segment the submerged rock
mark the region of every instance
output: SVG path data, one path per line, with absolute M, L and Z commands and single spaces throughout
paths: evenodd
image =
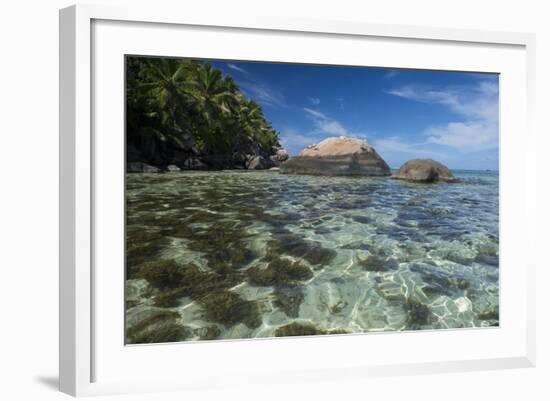
M 478 318 L 482 320 L 489 320 L 494 321 L 498 323 L 499 319 L 499 312 L 498 305 L 492 305 L 479 312 L 478 314 Z
M 397 262 L 392 259 L 385 259 L 380 257 L 376 255 L 371 255 L 363 260 L 359 260 L 359 264 L 364 270 L 374 272 L 385 272 L 394 268 L 397 267 Z
M 194 334 L 198 336 L 199 336 L 200 340 L 214 340 L 220 337 L 221 331 L 219 327 L 215 326 L 209 326 L 207 327 L 203 327 L 197 328 L 194 330 Z
M 139 276 L 145 279 L 153 286 L 162 290 L 169 288 L 175 288 L 177 287 L 190 276 L 189 269 L 183 268 L 173 260 L 159 260 L 146 263 L 140 268 Z
M 284 312 L 289 317 L 297 318 L 299 314 L 300 306 L 304 298 L 304 294 L 301 286 L 290 285 L 288 286 L 276 287 L 274 292 L 275 298 L 274 305 Z
M 201 271 L 195 264 L 186 264 L 182 265 L 177 263 L 173 260 L 159 260 L 143 264 L 137 274 L 138 277 L 143 278 L 152 286 L 157 290 L 153 299 L 156 306 L 167 307 L 174 307 L 179 305 L 182 298 L 188 297 L 193 300 L 200 300 L 207 295 L 225 290 L 234 286 L 242 281 L 240 274 L 221 274 L 211 271 Z
M 204 316 L 206 320 L 222 324 L 229 327 L 239 323 L 243 323 L 248 327 L 253 329 L 261 325 L 261 317 L 256 302 L 244 300 L 239 295 L 227 290 L 223 290 L 210 293 L 199 300 L 199 302 L 204 309 Z
M 383 159 L 367 141 L 357 139 L 349 137 L 342 136 L 328 138 L 315 145 L 310 145 L 296 156 L 291 158 L 281 165 L 281 173 L 286 174 L 336 175 L 352 175 L 375 176 L 383 176 L 390 175 L 390 171 L 389 167 Z
M 458 181 L 453 175 L 447 167 L 440 163 L 431 159 L 416 159 L 408 161 L 399 168 L 399 170 L 392 175 L 393 179 L 407 180 L 407 181 L 431 183 L 439 181 L 448 182 L 454 182 Z
M 425 327 L 430 323 L 430 319 L 432 315 L 429 307 L 415 300 L 409 298 L 405 300 L 404 307 L 407 314 L 407 329 L 412 330 L 419 330 Z
M 247 271 L 249 282 L 254 285 L 262 286 L 283 285 L 288 285 L 293 283 L 296 281 L 303 281 L 308 280 L 314 275 L 309 268 L 299 262 L 292 262 L 287 259 L 279 258 L 270 262 L 266 268 L 262 269 L 256 266 L 248 269 Z
M 317 242 L 306 240 L 295 234 L 288 233 L 274 237 L 277 238 L 268 242 L 268 248 L 266 256 L 267 260 L 273 260 L 285 254 L 304 259 L 312 265 L 317 266 L 328 265 L 336 256 L 336 251 L 332 249 L 323 247 Z
M 127 279 L 126 282 L 126 292 L 125 298 L 127 307 L 135 306 L 141 302 L 145 298 L 150 294 L 151 290 L 149 284 L 146 280 L 142 279 Z
M 287 325 L 279 327 L 275 332 L 275 336 L 279 337 L 286 336 L 296 336 L 319 335 L 326 334 L 325 331 L 318 328 L 310 323 L 304 323 L 294 322 Z
M 178 323 L 180 316 L 177 312 L 148 306 L 139 306 L 128 310 L 126 317 L 126 342 L 132 344 L 173 342 L 187 340 L 192 334 L 191 329 Z
M 317 327 L 313 324 L 308 322 L 300 323 L 302 322 L 294 322 L 280 327 L 275 330 L 275 336 L 279 337 L 288 336 L 307 336 L 316 335 L 339 334 L 346 334 L 349 333 L 345 330 L 336 329 L 328 330 L 324 330 Z

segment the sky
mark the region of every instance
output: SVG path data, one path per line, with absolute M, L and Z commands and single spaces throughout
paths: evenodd
M 498 99 L 498 74 L 492 74 L 338 66 L 229 61 L 210 61 L 213 66 L 232 76 L 243 92 L 262 106 L 265 116 L 280 133 L 281 143 L 293 156 L 309 145 L 328 137 L 345 135 L 367 140 L 392 168 L 397 168 L 408 160 L 416 158 L 433 158 L 453 169 L 498 170 L 498 148 L 499 144 L 498 123 L 499 114 Z

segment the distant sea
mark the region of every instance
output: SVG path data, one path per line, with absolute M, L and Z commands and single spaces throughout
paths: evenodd
M 127 259 L 127 324 L 129 342 L 155 342 L 212 339 L 252 338 L 289 335 L 486 327 L 499 325 L 499 177 L 496 171 L 454 170 L 459 183 L 417 184 L 393 180 L 388 177 L 331 177 L 283 175 L 273 171 L 184 172 L 160 174 L 127 174 Z M 148 281 L 143 266 L 162 262 L 182 266 L 187 273 L 175 276 L 180 282 L 163 287 Z M 174 326 L 182 328 L 175 335 L 161 335 L 166 326 L 165 317 Z M 162 316 L 147 323 L 143 316 Z

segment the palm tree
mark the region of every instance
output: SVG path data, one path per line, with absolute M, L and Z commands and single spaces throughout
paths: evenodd
M 197 68 L 199 63 L 183 60 L 159 58 L 134 58 L 132 65 L 136 71 L 132 71 L 132 76 L 128 76 L 131 103 L 128 103 L 128 119 L 131 144 L 137 148 L 141 149 L 142 153 L 152 156 L 159 152 L 160 147 L 182 149 L 193 145 L 192 125 L 188 113 L 190 98 L 185 91 L 186 83 Z
M 267 149 L 266 144 L 278 143 L 277 134 L 266 119 L 259 104 L 246 98 L 230 75 L 225 75 L 207 63 L 190 60 L 159 58 L 137 58 L 130 58 L 127 67 L 127 124 L 129 143 L 144 154 L 158 154 L 161 148 L 169 155 L 171 149 L 201 151 L 205 154 L 228 154 L 243 136 L 250 137 Z
M 208 64 L 204 64 L 198 71 L 194 78 L 188 82 L 189 92 L 194 101 L 196 107 L 201 113 L 208 128 L 212 128 L 213 122 L 217 120 L 222 116 L 229 115 L 237 100 L 236 93 L 238 89 L 233 80 L 227 77 L 223 79 L 222 72 L 213 68 Z
M 189 106 L 190 100 L 189 96 L 185 90 L 189 76 L 193 71 L 193 64 L 182 60 L 158 58 L 160 59 L 150 59 L 144 70 L 144 74 L 147 78 L 147 82 L 141 83 L 139 89 L 150 94 L 158 101 L 158 105 L 161 113 L 161 119 L 163 124 L 170 123 L 179 125 L 182 121 L 178 112 Z
M 254 138 L 262 126 L 264 121 L 262 111 L 260 106 L 254 101 L 243 98 L 240 105 L 240 122 L 246 135 L 252 138 Z

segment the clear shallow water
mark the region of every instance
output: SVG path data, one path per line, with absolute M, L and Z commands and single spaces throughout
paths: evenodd
M 279 335 L 326 334 L 332 333 L 498 326 L 498 172 L 454 171 L 461 182 L 454 184 L 415 184 L 383 178 L 293 176 L 267 172 L 195 172 L 160 174 L 131 174 L 127 176 L 127 342 L 134 343 L 194 340 L 267 337 Z

